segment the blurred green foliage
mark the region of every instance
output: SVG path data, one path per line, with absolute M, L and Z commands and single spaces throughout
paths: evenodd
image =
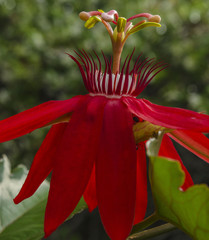
M 160 29 L 151 28 L 145 29 L 130 37 L 126 45 L 123 56 L 124 57 L 136 47 L 135 57 L 143 51 L 145 57 L 154 57 L 168 63 L 170 67 L 158 75 L 140 96 L 156 103 L 171 106 L 182 107 L 209 113 L 209 35 L 209 17 L 208 0 L 183 0 L 179 1 L 171 0 L 105 0 L 0 0 L 0 118 L 2 119 L 46 101 L 53 99 L 66 99 L 76 95 L 86 93 L 79 71 L 74 62 L 68 58 L 65 52 L 72 53 L 74 49 L 84 49 L 88 51 L 96 50 L 99 54 L 102 49 L 107 55 L 111 55 L 111 45 L 104 27 L 99 23 L 91 31 L 84 28 L 84 23 L 78 18 L 78 13 L 83 10 L 87 11 L 99 9 L 105 10 L 116 9 L 121 16 L 128 17 L 141 12 L 148 12 L 161 15 L 162 19 L 162 25 Z M 0 145 L 0 152 L 8 155 L 15 167 L 20 161 L 29 166 L 48 129 L 42 129 L 19 139 Z

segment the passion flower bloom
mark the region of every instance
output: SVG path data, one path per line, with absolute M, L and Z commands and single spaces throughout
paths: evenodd
M 185 182 L 181 189 L 185 189 L 193 184 L 192 180 L 182 163 L 169 137 L 175 140 L 203 159 L 208 161 L 208 140 L 201 132 L 209 132 L 209 116 L 188 110 L 161 106 L 152 103 L 144 99 L 136 98 L 144 89 L 157 73 L 167 66 L 163 62 L 155 63 L 154 59 L 146 59 L 142 61 L 139 57 L 134 65 L 130 67 L 133 52 L 120 69 L 120 54 L 123 48 L 124 40 L 131 30 L 134 32 L 148 22 L 144 21 L 132 27 L 130 20 L 141 16 L 159 20 L 160 19 L 149 14 L 139 14 L 127 20 L 119 18 L 116 11 L 113 10 L 107 13 L 95 12 L 86 13 L 82 12 L 81 17 L 86 21 L 88 26 L 96 21 L 102 21 L 108 29 L 113 45 L 113 63 L 104 56 L 105 68 L 97 54 L 95 59 L 84 51 L 78 52 L 74 55 L 69 54 L 79 67 L 85 86 L 89 93 L 83 96 L 77 96 L 69 100 L 57 101 L 49 101 L 4 120 L 0 121 L 0 141 L 4 142 L 24 135 L 44 126 L 53 125 L 48 133 L 35 157 L 25 182 L 14 202 L 19 203 L 33 194 L 48 175 L 52 172 L 50 188 L 45 217 L 45 237 L 49 236 L 55 229 L 67 219 L 83 195 L 91 211 L 98 206 L 100 214 L 105 229 L 111 240 L 123 240 L 127 238 L 133 226 L 144 218 L 147 204 L 147 187 L 146 164 L 145 143 L 149 138 L 157 135 L 158 131 L 164 131 L 165 133 L 159 155 L 169 157 L 181 162 L 182 167 L 186 174 Z M 117 25 L 114 32 L 110 30 L 109 21 Z

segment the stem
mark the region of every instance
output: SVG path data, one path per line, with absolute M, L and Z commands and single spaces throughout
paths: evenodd
M 152 16 L 151 14 L 147 13 L 141 13 L 136 15 L 135 15 L 127 19 L 127 23 L 128 22 L 136 18 L 142 17 L 149 18 Z
M 127 240 L 137 240 L 148 239 L 152 237 L 154 237 L 173 230 L 177 228 L 173 225 L 169 223 L 166 224 L 163 224 L 163 225 L 146 230 L 143 231 L 139 233 L 137 233 L 133 235 L 128 237 Z
M 119 73 L 120 69 L 120 61 L 121 57 L 122 49 L 116 49 L 116 51 L 113 50 L 113 69 L 112 71 L 114 74 Z
M 112 71 L 114 74 L 119 73 L 120 69 L 121 54 L 123 49 L 124 43 L 122 41 L 122 33 L 118 33 L 117 35 L 117 39 L 116 42 L 113 42 L 113 69 Z
M 108 23 L 101 18 L 102 23 L 103 23 L 106 28 L 108 32 L 112 43 L 113 51 L 113 68 L 112 72 L 115 74 L 120 71 L 120 66 L 121 54 L 123 49 L 124 43 L 122 41 L 122 33 L 119 33 L 117 36 L 117 40 L 115 41 L 113 37 L 113 31 L 109 23 Z
M 160 219 L 158 215 L 157 216 L 156 212 L 154 213 L 148 217 L 144 219 L 144 220 L 139 223 L 135 225 L 134 226 L 131 233 L 132 234 L 136 233 L 146 228 L 156 222 Z
M 105 21 L 101 18 L 101 20 L 107 30 L 113 44 L 114 39 L 113 41 L 113 32 L 112 28 L 109 23 Z
M 101 14 L 101 12 L 97 11 L 89 11 L 91 12 L 87 12 L 92 16 L 102 15 Z

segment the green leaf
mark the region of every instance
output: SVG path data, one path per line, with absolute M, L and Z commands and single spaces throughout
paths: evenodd
M 47 201 L 49 187 L 49 183 L 46 181 L 44 181 L 35 194 L 31 197 L 25 200 L 21 203 L 17 205 L 13 204 L 13 199 L 16 195 L 20 189 L 27 175 L 27 170 L 25 166 L 19 165 L 11 174 L 10 164 L 8 158 L 4 155 L 2 159 L 0 159 L 0 225 L 0 240 L 39 240 L 43 237 L 44 233 L 44 218 L 45 208 Z M 86 208 L 86 203 L 82 197 L 77 206 L 69 218 L 71 218 L 75 214 Z
M 46 180 L 39 188 L 37 192 L 30 198 L 17 205 L 12 201 L 19 191 L 26 177 L 28 172 L 25 166 L 19 165 L 11 174 L 11 168 L 10 163 L 7 157 L 4 154 L 1 160 L 0 158 L 0 223 L 0 240 L 9 239 L 13 240 L 18 239 L 34 239 L 40 239 L 44 232 L 40 230 L 43 228 L 43 222 L 44 210 L 48 193 L 49 188 L 49 184 Z
M 44 216 L 45 208 L 47 200 L 45 200 L 35 205 L 32 209 L 28 209 L 28 211 L 19 218 L 15 219 L 14 218 L 14 222 L 7 226 L 4 230 L 0 235 L 0 240 L 30 240 L 40 240 L 44 235 L 44 226 L 43 228 L 44 220 Z
M 180 164 L 176 161 L 171 160 L 159 157 L 151 157 L 150 178 L 152 189 L 153 197 L 155 202 L 157 214 L 164 220 L 169 222 L 175 225 L 191 236 L 194 239 L 202 240 L 209 239 L 209 188 L 203 184 L 199 185 L 195 185 L 183 192 L 180 188 L 184 181 L 185 175 L 181 168 Z
M 19 218 L 29 210 L 27 209 L 31 209 L 39 203 L 46 199 L 48 194 L 49 186 L 49 182 L 45 181 L 38 190 L 36 194 L 32 197 L 17 205 L 12 201 L 19 191 L 26 177 L 28 172 L 25 166 L 19 165 L 11 174 L 11 168 L 10 163 L 7 157 L 4 154 L 1 160 L 0 158 L 0 213 L 1 211 L 0 220 L 0 233 L 9 225 Z

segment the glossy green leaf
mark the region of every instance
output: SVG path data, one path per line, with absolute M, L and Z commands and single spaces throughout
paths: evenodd
M 46 181 L 41 185 L 35 194 L 31 197 L 25 200 L 21 203 L 16 206 L 13 202 L 13 198 L 15 197 L 23 183 L 27 175 L 27 170 L 24 165 L 19 165 L 11 174 L 10 164 L 8 158 L 4 155 L 2 159 L 0 159 L 0 240 L 39 240 L 43 237 L 44 233 L 44 225 L 43 227 L 44 220 L 45 206 L 46 206 L 49 187 L 49 183 Z M 69 218 L 70 218 L 75 214 L 86 208 L 86 204 L 83 198 L 82 198 L 77 206 Z
M 1 160 L 0 158 L 0 223 L 0 240 L 8 239 L 27 239 L 26 236 L 32 239 L 39 239 L 37 238 L 32 238 L 38 236 L 40 240 L 41 231 L 41 228 L 43 228 L 43 222 L 44 210 L 48 193 L 49 188 L 49 184 L 46 180 L 43 183 L 35 194 L 30 198 L 17 205 L 12 201 L 19 191 L 26 177 L 28 172 L 25 166 L 20 165 L 11 172 L 11 168 L 10 163 L 7 157 L 4 154 Z
M 152 188 L 153 197 L 155 202 L 157 214 L 164 220 L 169 222 L 175 225 L 191 236 L 194 239 L 202 240 L 209 239 L 209 188 L 203 184 L 199 185 L 195 185 L 191 187 L 184 192 L 180 188 L 184 181 L 185 176 L 178 162 L 171 160 L 159 157 L 151 157 L 150 176 L 150 180 Z
M 40 240 L 44 235 L 44 229 L 43 225 L 44 221 L 44 215 L 46 203 L 46 199 L 36 205 L 31 209 L 27 209 L 29 210 L 19 218 L 15 219 L 14 222 L 7 226 L 0 235 L 0 240 L 30 240 Z

